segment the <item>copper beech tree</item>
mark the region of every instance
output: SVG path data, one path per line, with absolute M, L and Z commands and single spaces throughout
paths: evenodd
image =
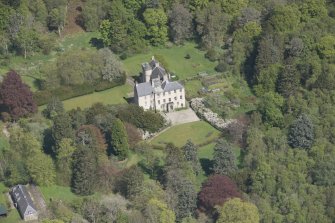
M 201 190 L 198 196 L 198 201 L 199 209 L 203 211 L 209 212 L 209 213 L 214 211 L 214 207 L 217 205 L 223 205 L 228 199 L 236 197 L 241 198 L 241 194 L 238 190 L 237 186 L 234 181 L 232 181 L 229 177 L 222 175 L 211 175 L 207 180 L 202 186 Z
M 0 86 L 0 109 L 2 113 L 3 119 L 7 113 L 14 120 L 18 120 L 19 118 L 28 116 L 33 113 L 37 112 L 37 106 L 33 99 L 33 95 L 28 86 L 22 82 L 21 78 L 16 72 L 12 70 L 7 73 L 2 82 Z

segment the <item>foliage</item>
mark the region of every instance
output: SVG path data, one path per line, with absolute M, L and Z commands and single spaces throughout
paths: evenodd
M 210 2 L 207 7 L 203 8 L 202 10 L 198 11 L 196 18 L 197 26 L 197 31 L 201 38 L 202 44 L 208 49 L 210 49 L 218 46 L 222 46 L 224 41 L 225 33 L 227 30 L 229 22 L 229 17 L 227 14 L 223 13 L 219 4 L 214 2 Z
M 185 145 L 184 145 L 182 149 L 183 149 L 185 159 L 190 163 L 195 174 L 197 175 L 199 174 L 201 170 L 201 166 L 199 161 L 197 152 L 198 148 L 198 147 L 193 144 L 191 140 L 188 140 Z
M 72 182 L 71 187 L 73 192 L 80 195 L 90 195 L 94 193 L 96 175 L 97 161 L 93 150 L 90 149 L 85 147 L 81 147 L 77 149 L 73 155 L 73 161 Z
M 192 14 L 182 5 L 177 3 L 172 6 L 172 10 L 169 14 L 169 22 L 171 35 L 173 42 L 177 44 L 181 44 L 186 40 L 192 36 Z M 189 56 L 188 60 L 189 58 L 190 60 L 190 54 Z
M 151 199 L 150 201 L 149 199 L 148 205 L 146 209 L 146 214 L 148 218 L 149 222 L 166 223 L 174 223 L 175 221 L 175 215 L 173 211 L 168 208 L 167 204 L 159 200 L 155 199 Z
M 227 175 L 231 175 L 237 170 L 236 159 L 231 147 L 227 142 L 221 139 L 217 142 L 217 143 L 214 148 L 213 159 L 213 170 L 216 174 Z
M 52 97 L 45 110 L 43 110 L 43 113 L 46 117 L 51 119 L 60 114 L 64 112 L 64 107 L 62 102 L 56 97 Z
M 112 126 L 110 130 L 111 140 L 111 142 L 110 143 L 119 160 L 123 160 L 127 158 L 128 157 L 129 149 L 129 145 L 127 139 L 126 131 L 124 126 L 121 120 L 119 119 L 115 119 L 112 124 Z
M 168 29 L 167 28 L 167 16 L 163 10 L 162 9 L 158 9 L 148 8 L 148 10 L 147 8 L 143 14 L 144 20 L 144 21 L 147 27 L 147 36 L 150 41 L 152 45 L 156 46 L 159 45 L 163 45 L 167 40 Z
M 73 139 L 74 137 L 74 131 L 72 127 L 70 116 L 66 113 L 61 113 L 61 114 L 54 117 L 53 122 L 54 123 L 51 129 L 51 133 L 54 144 L 56 145 L 64 138 L 68 138 Z M 57 150 L 56 152 L 57 147 L 53 148 L 55 149 L 54 153 L 57 154 Z
M 304 114 L 297 118 L 291 126 L 289 130 L 288 137 L 288 144 L 294 148 L 300 148 L 309 149 L 313 145 L 314 139 L 314 133 L 313 124 L 309 117 Z
M 117 190 L 128 199 L 132 199 L 134 197 L 139 194 L 142 188 L 144 180 L 144 175 L 142 171 L 137 167 L 131 167 L 131 168 L 125 171 L 122 175 L 118 181 L 117 186 Z
M 238 198 L 235 198 L 228 200 L 223 206 L 219 208 L 219 217 L 217 221 L 219 223 L 250 223 L 259 222 L 259 216 L 257 207 L 254 204 L 242 201 Z
M 32 93 L 27 85 L 23 83 L 20 76 L 14 71 L 11 71 L 6 74 L 0 86 L 0 102 L 1 110 L 10 114 L 12 119 L 16 120 L 22 117 L 25 117 L 37 111 L 37 106 L 32 97 Z
M 114 51 L 119 53 L 124 51 L 135 52 L 142 51 L 141 47 L 145 47 L 144 37 L 146 33 L 146 30 L 144 24 L 136 19 L 132 13 L 123 5 L 121 1 L 114 1 L 110 7 L 109 18 L 102 21 L 99 30 L 103 41 L 105 46 L 110 46 Z
M 281 109 L 283 105 L 284 101 L 282 97 L 276 93 L 270 92 L 263 95 L 261 104 L 259 106 L 259 111 L 261 112 L 264 122 L 265 122 L 271 125 L 280 127 L 283 123 L 283 117 Z
M 165 123 L 165 119 L 158 113 L 155 113 L 151 111 L 144 111 L 143 108 L 133 104 L 129 104 L 131 105 L 122 106 L 119 110 L 117 115 L 122 121 L 131 123 L 132 124 L 138 128 L 151 132 L 151 133 L 156 132 L 163 127 Z
M 50 157 L 46 155 L 41 152 L 40 152 L 35 155 L 36 156 L 31 156 L 27 158 L 27 169 L 32 181 L 38 185 L 51 185 L 54 183 L 55 177 L 55 168 L 52 160 L 51 157 Z
M 206 211 L 211 212 L 213 211 L 215 206 L 218 205 L 222 205 L 230 199 L 230 198 L 241 197 L 240 193 L 239 193 L 236 185 L 231 179 L 226 176 L 222 175 L 211 175 L 207 180 L 202 186 L 201 190 L 198 196 L 198 202 L 199 200 L 198 206 L 200 209 Z

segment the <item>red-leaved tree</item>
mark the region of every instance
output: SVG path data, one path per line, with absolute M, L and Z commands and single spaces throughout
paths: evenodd
M 0 86 L 0 101 L 1 111 L 9 113 L 12 119 L 16 120 L 21 117 L 25 117 L 37 111 L 37 105 L 33 99 L 33 95 L 28 86 L 22 82 L 21 78 L 15 71 L 11 71 L 6 74 Z
M 211 212 L 213 211 L 215 206 L 217 205 L 221 205 L 225 202 L 231 198 L 237 197 L 241 198 L 241 194 L 240 194 L 236 185 L 229 177 L 222 175 L 211 175 L 207 180 L 202 186 L 201 190 L 198 196 L 198 206 L 201 211 Z

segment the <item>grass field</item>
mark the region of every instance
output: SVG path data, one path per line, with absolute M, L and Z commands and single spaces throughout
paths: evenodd
M 22 223 L 24 222 L 21 218 L 17 210 L 15 209 L 13 209 L 8 212 L 8 216 L 5 218 L 0 218 L 0 222 L 3 223 Z
M 195 47 L 198 46 L 194 43 L 186 43 L 182 46 L 173 46 L 170 48 L 149 48 L 148 52 L 132 56 L 123 61 L 125 68 L 130 76 L 138 75 L 141 70 L 141 64 L 144 62 L 150 62 L 152 55 L 161 55 L 167 63 L 168 68 L 171 73 L 175 73 L 180 79 L 184 79 L 190 76 L 193 76 L 200 72 L 215 73 L 214 69 L 217 64 L 216 62 L 211 62 L 204 57 L 205 52 L 201 51 Z M 189 59 L 185 59 L 186 54 L 188 54 L 192 57 Z
M 63 102 L 65 110 L 69 110 L 74 109 L 78 107 L 83 108 L 87 108 L 94 104 L 95 103 L 99 102 L 105 104 L 119 104 L 126 103 L 126 100 L 123 98 L 127 98 L 127 94 L 133 91 L 132 87 L 130 85 L 126 84 L 125 85 L 119 86 L 103 91 L 94 93 L 65 100 Z M 42 111 L 45 107 L 45 105 L 39 107 L 39 111 Z
M 42 186 L 39 187 L 39 188 L 43 195 L 45 200 L 47 203 L 51 201 L 50 200 L 54 199 L 57 200 L 61 200 L 67 203 L 69 203 L 74 200 L 80 197 L 73 193 L 71 191 L 70 187 L 66 187 L 54 185 L 46 187 Z
M 170 142 L 174 143 L 176 146 L 180 147 L 184 145 L 189 138 L 192 142 L 198 145 L 204 143 L 215 140 L 221 133 L 206 122 L 201 121 L 194 122 L 174 126 L 164 132 L 160 134 L 151 141 L 154 144 L 159 145 L 163 145 Z

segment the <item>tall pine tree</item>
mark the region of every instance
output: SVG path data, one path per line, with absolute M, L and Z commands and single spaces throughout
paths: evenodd
M 213 170 L 216 174 L 229 175 L 236 171 L 237 170 L 236 159 L 231 147 L 227 142 L 221 139 L 217 142 L 217 143 L 214 148 L 213 159 Z

